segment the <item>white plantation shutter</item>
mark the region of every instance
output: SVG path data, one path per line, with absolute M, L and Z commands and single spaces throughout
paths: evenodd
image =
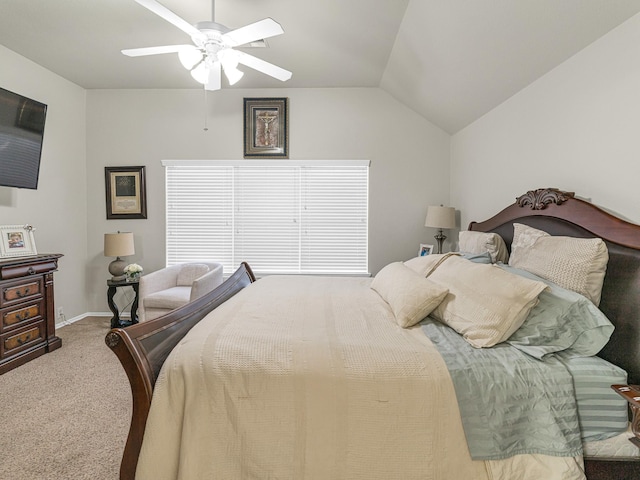
M 307 161 L 245 160 L 241 161 L 162 161 L 166 168 L 167 232 L 167 265 L 189 261 L 208 260 L 223 263 L 226 275 L 233 272 L 241 261 L 247 261 L 258 275 L 277 273 L 296 274 L 368 274 L 368 161 Z

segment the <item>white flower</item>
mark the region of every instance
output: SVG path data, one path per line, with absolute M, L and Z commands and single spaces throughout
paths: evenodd
M 132 275 L 140 273 L 144 270 L 143 269 L 140 265 L 133 263 L 135 264 L 131 264 L 127 265 L 124 269 L 124 272 L 129 275 Z

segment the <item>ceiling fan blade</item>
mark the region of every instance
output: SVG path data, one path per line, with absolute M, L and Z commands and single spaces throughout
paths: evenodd
M 222 37 L 226 44 L 232 47 L 243 45 L 248 43 L 282 34 L 284 31 L 280 24 L 270 18 L 267 18 L 231 31 L 223 35 Z
M 161 54 L 170 53 L 176 53 L 186 48 L 193 48 L 193 45 L 169 45 L 167 46 L 145 47 L 141 48 L 125 49 L 121 51 L 124 55 L 132 57 Z
M 137 3 L 146 8 L 183 31 L 191 36 L 200 35 L 200 31 L 192 25 L 174 13 L 170 10 L 154 0 L 135 0 Z
M 210 91 L 219 90 L 221 87 L 221 66 L 220 62 L 216 62 L 211 66 L 209 68 L 209 74 L 208 81 L 205 85 L 205 89 Z
M 277 79 L 283 81 L 289 80 L 293 73 L 275 65 L 243 52 L 237 51 L 237 56 L 238 62 Z

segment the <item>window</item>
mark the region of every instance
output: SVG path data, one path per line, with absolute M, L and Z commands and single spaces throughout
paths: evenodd
M 167 265 L 191 261 L 211 260 L 223 263 L 226 274 L 232 273 L 241 261 L 247 261 L 258 275 L 278 273 L 289 274 L 368 274 L 368 161 L 312 161 L 244 160 L 237 161 L 163 161 L 166 171 L 166 235 Z

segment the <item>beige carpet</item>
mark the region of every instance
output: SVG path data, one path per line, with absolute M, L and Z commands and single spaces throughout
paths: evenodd
M 0 443 L 0 479 L 25 480 L 71 480 L 76 479 L 99 480 L 117 480 L 120 461 L 128 431 L 131 414 L 131 394 L 126 376 L 117 358 L 104 343 L 104 338 L 109 329 L 109 319 L 105 317 L 90 317 L 56 330 L 62 341 L 62 348 L 43 356 L 0 376 L 0 424 L 2 428 L 2 439 Z

